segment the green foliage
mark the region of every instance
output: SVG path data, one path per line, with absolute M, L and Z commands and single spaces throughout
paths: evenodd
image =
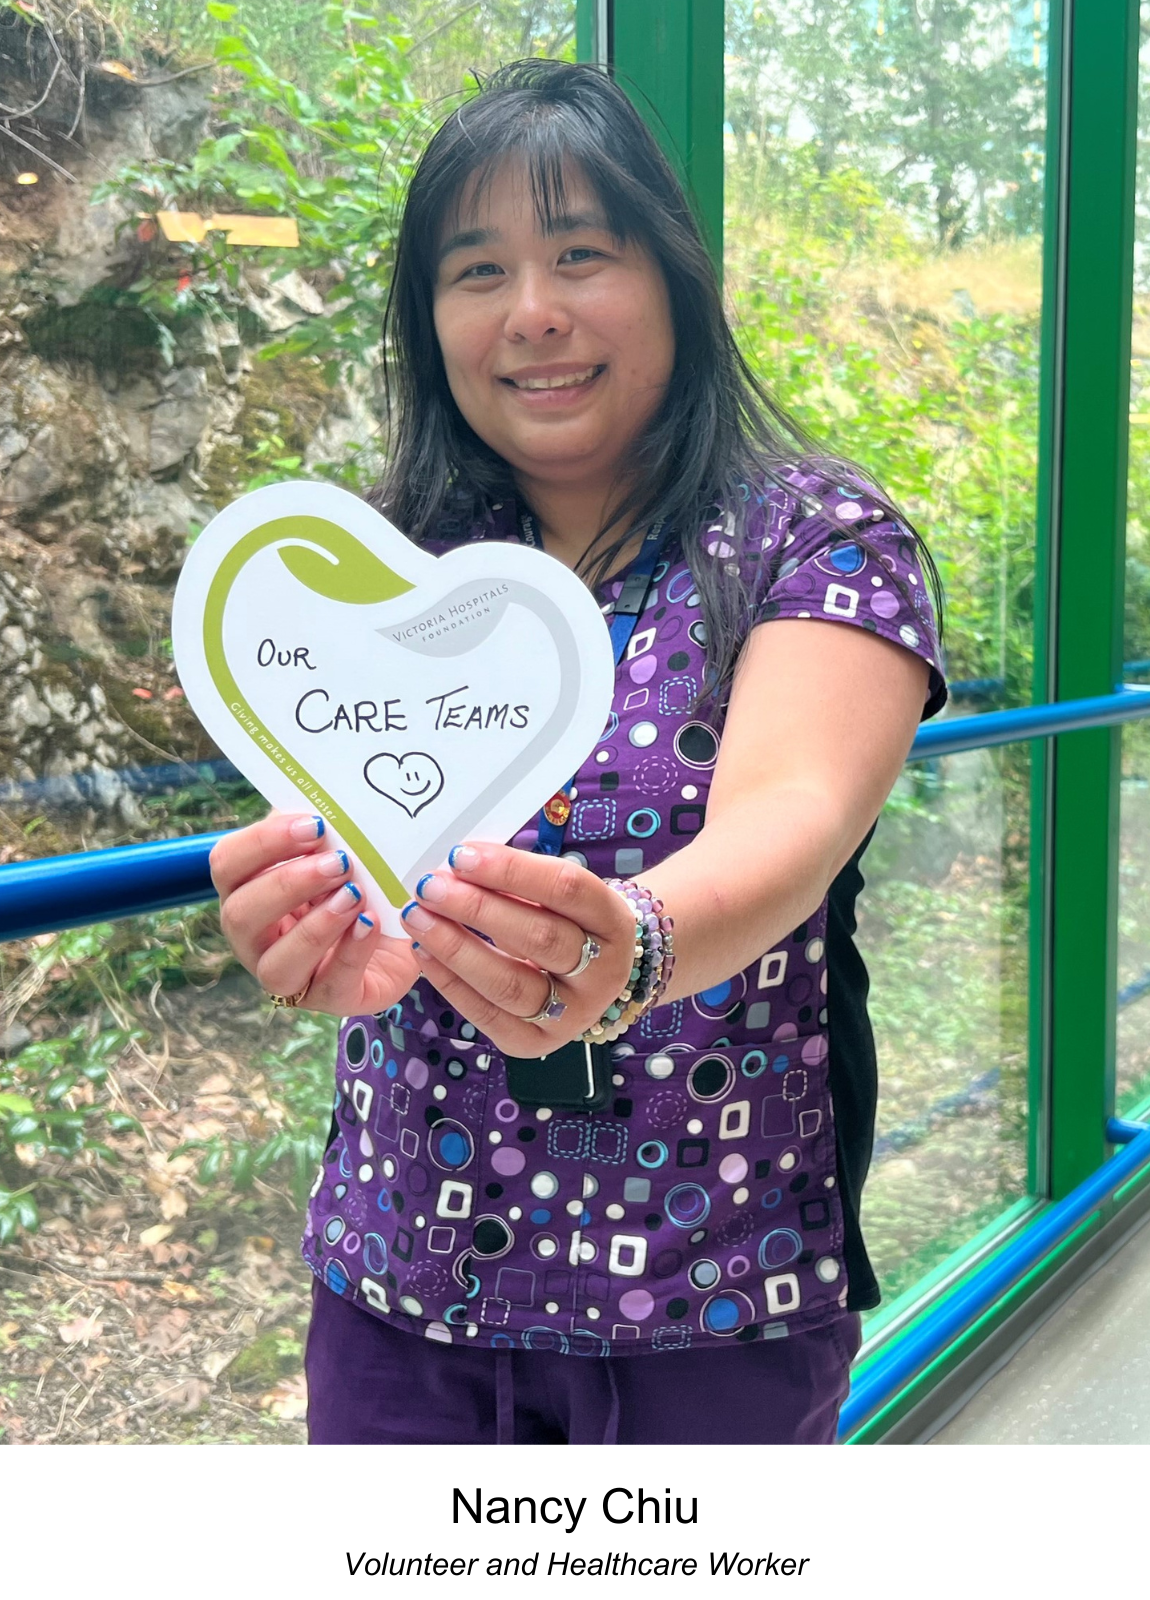
M 794 139 L 796 123 L 814 130 L 807 145 L 820 177 L 862 159 L 881 194 L 928 230 L 939 248 L 952 249 L 992 232 L 1032 233 L 1040 229 L 1044 164 L 1044 105 L 1045 23 L 1022 30 L 1015 0 L 731 0 L 727 7 L 727 119 L 738 141 L 772 151 Z
M 1139 421 L 1130 428 L 1126 542 L 1127 548 L 1125 602 L 1125 656 L 1127 660 L 1150 660 L 1150 429 Z M 1135 358 L 1132 377 L 1131 410 L 1139 418 L 1150 409 L 1150 390 L 1147 386 L 1145 358 Z M 1144 673 L 1138 681 L 1147 681 Z
M 272 1328 L 261 1334 L 239 1352 L 227 1369 L 228 1379 L 233 1388 L 262 1390 L 269 1388 L 280 1378 L 299 1370 L 304 1346 L 291 1328 Z
M 28 1162 L 34 1171 L 47 1158 L 59 1158 L 59 1162 L 118 1162 L 118 1156 L 105 1139 L 137 1127 L 136 1121 L 93 1093 L 106 1083 L 110 1066 L 138 1032 L 114 1028 L 94 1030 L 90 1022 L 81 1022 L 61 1036 L 30 1044 L 0 1064 L 0 1245 L 10 1239 L 18 1229 L 33 1231 L 40 1221 L 34 1195 L 41 1178 L 19 1185 L 17 1176 Z
M 358 26 L 373 26 L 408 37 L 411 71 L 419 95 L 436 97 L 464 86 L 470 70 L 528 55 L 574 59 L 575 0 L 404 0 L 359 0 L 349 14 Z M 236 4 L 202 7 L 179 0 L 103 0 L 126 51 L 164 58 L 178 47 L 182 53 L 211 52 L 221 22 L 228 25 L 238 18 L 259 38 L 264 59 L 311 93 L 323 87 L 343 42 L 321 32 L 324 10 L 331 0 L 236 0 Z
M 119 330 L 134 316 L 169 363 L 183 334 L 202 318 L 232 318 L 265 360 L 284 352 L 320 357 L 328 384 L 373 366 L 402 196 L 415 157 L 431 125 L 464 88 L 470 65 L 529 54 L 572 55 L 575 10 L 568 0 L 490 0 L 448 12 L 425 0 L 385 7 L 376 0 L 216 0 L 179 20 L 169 0 L 116 0 L 111 19 L 137 49 L 208 53 L 217 67 L 212 131 L 187 160 L 154 159 L 127 165 L 94 192 L 94 201 L 117 200 L 129 214 L 124 227 L 142 230 L 135 278 L 112 295 Z M 197 244 L 167 244 L 149 222 L 158 210 L 255 213 L 295 218 L 301 237 L 297 249 L 235 248 L 216 230 Z M 325 307 L 267 342 L 253 306 L 259 274 L 275 279 L 294 270 L 318 290 Z M 315 472 L 359 490 L 375 477 L 375 465 L 356 451 Z M 287 451 L 278 463 L 272 441 L 245 488 L 306 473 Z M 435 83 L 435 105 L 425 108 L 413 82 L 427 83 L 429 68 Z
M 8 1242 L 20 1231 L 36 1232 L 40 1224 L 39 1213 L 32 1192 L 32 1184 L 21 1189 L 11 1190 L 0 1188 L 0 1244 Z
M 276 1175 L 286 1178 L 297 1206 L 305 1203 L 326 1145 L 330 1122 L 331 1078 L 339 1027 L 337 1018 L 304 1010 L 293 1017 L 293 1031 L 286 1043 L 258 1052 L 251 1063 L 261 1075 L 281 1117 L 281 1125 L 260 1137 L 187 1141 L 179 1150 L 202 1153 L 197 1177 L 204 1184 L 218 1182 L 227 1174 L 235 1190 L 248 1190 L 257 1176 Z
M 913 336 L 907 358 L 892 362 L 891 341 L 854 319 L 860 336 L 844 339 L 826 331 L 836 309 L 833 281 L 801 226 L 787 232 L 785 246 L 761 257 L 737 301 L 743 350 L 770 390 L 811 434 L 870 469 L 908 511 L 927 538 L 945 583 L 949 674 L 957 679 L 1004 678 L 1007 703 L 1028 702 L 1032 667 L 1033 567 L 1037 433 L 1038 320 L 1004 316 L 956 318 L 931 350 Z
M 29 950 L 26 959 L 50 974 L 52 1012 L 60 1031 L 0 1061 L 0 1243 L 40 1225 L 36 1195 L 54 1187 L 71 1171 L 95 1164 L 119 1171 L 125 1166 L 116 1140 L 141 1131 L 111 1083 L 120 1057 L 137 1047 L 148 1053 L 162 1050 L 164 1025 L 157 997 L 213 982 L 238 967 L 220 932 L 216 906 L 204 906 L 67 931 Z M 173 1152 L 200 1151 L 199 1181 L 208 1186 L 225 1181 L 242 1191 L 258 1179 L 283 1180 L 302 1206 L 323 1152 L 330 1119 L 331 1072 L 339 1019 L 302 1010 L 277 1021 L 292 1032 L 254 1050 L 246 1065 L 268 1109 L 243 1134 L 186 1143 Z
M 241 826 L 260 820 L 266 813 L 266 803 L 245 780 L 213 781 L 190 781 L 170 794 L 145 796 L 140 806 L 157 836 L 175 835 L 184 832 L 203 832 L 219 824 Z
M 166 332 L 170 352 L 179 328 L 201 317 L 235 316 L 253 337 L 252 269 L 276 278 L 293 270 L 321 284 L 325 313 L 307 317 L 260 351 L 266 359 L 284 351 L 321 356 L 328 383 L 372 361 L 390 267 L 399 200 L 410 167 L 413 139 L 421 125 L 420 108 L 410 92 L 404 60 L 408 40 L 349 2 L 340 0 L 315 11 L 308 55 L 327 64 L 321 84 L 314 93 L 300 86 L 295 71 L 271 64 L 239 5 L 210 4 L 206 10 L 216 29 L 211 49 L 219 70 L 214 131 L 186 161 L 156 159 L 127 166 L 94 192 L 94 201 L 116 199 L 150 231 L 149 218 L 159 210 L 254 213 L 295 218 L 301 235 L 299 249 L 251 249 L 230 246 L 225 234 L 212 230 L 201 243 L 168 245 L 157 232 L 134 280 L 120 295 L 123 306 L 140 309 Z

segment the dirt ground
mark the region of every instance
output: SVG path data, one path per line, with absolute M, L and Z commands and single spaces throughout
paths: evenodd
M 223 1212 L 197 1234 L 217 1233 L 219 1243 L 210 1251 L 174 1237 L 147 1246 L 132 1238 L 132 1206 L 94 1196 L 81 1224 L 58 1218 L 21 1250 L 0 1256 L 0 1427 L 3 1443 L 303 1443 L 306 1400 L 301 1364 L 308 1301 L 307 1270 L 292 1260 L 294 1221 L 282 1206 L 269 1207 L 259 1219 Z M 255 1220 L 276 1233 L 248 1232 Z
M 262 1096 L 241 1055 L 211 1049 L 212 1036 L 242 1037 L 240 1014 L 251 996 L 222 984 L 216 990 L 180 1001 L 179 1024 L 167 1032 L 174 1052 L 162 1062 L 141 1052 L 116 1068 L 116 1095 L 140 1121 L 139 1145 L 118 1168 L 69 1169 L 50 1189 L 52 1209 L 39 1232 L 0 1249 L 0 1442 L 11 1444 L 96 1443 L 304 1443 L 306 1403 L 302 1359 L 312 1279 L 297 1253 L 302 1216 L 288 1193 L 257 1178 L 247 1193 L 197 1183 L 198 1157 L 170 1154 L 182 1141 L 250 1120 Z

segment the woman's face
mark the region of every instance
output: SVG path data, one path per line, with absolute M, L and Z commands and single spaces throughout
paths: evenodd
M 566 186 L 566 212 L 550 235 L 540 231 L 525 166 L 509 162 L 498 171 L 477 206 L 466 192 L 459 220 L 441 238 L 434 298 L 435 323 L 451 393 L 472 429 L 527 481 L 608 489 L 626 462 L 629 447 L 658 407 L 670 378 L 674 359 L 674 339 L 666 286 L 660 268 L 639 245 L 614 242 L 596 196 L 575 169 Z

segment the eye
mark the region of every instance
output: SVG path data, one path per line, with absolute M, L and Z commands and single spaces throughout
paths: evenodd
M 464 271 L 461 275 L 461 280 L 474 276 L 492 276 L 503 270 L 495 263 L 477 263 Z
M 591 247 L 573 247 L 565 253 L 567 257 L 572 258 L 572 264 L 581 264 L 602 254 Z

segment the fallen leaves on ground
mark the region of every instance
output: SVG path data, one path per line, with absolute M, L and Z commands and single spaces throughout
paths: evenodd
M 86 1317 L 81 1316 L 58 1328 L 59 1337 L 67 1345 L 82 1344 L 86 1346 L 92 1339 L 98 1339 L 103 1332 L 103 1324 L 96 1312 Z
M 189 1377 L 156 1397 L 166 1409 L 178 1409 L 183 1415 L 190 1415 L 199 1410 L 213 1390 L 213 1382 L 196 1377 Z
M 272 1390 L 260 1397 L 259 1406 L 273 1416 L 285 1420 L 303 1419 L 306 1415 L 307 1407 L 306 1381 L 302 1373 L 276 1385 Z
M 204 1297 L 199 1290 L 189 1283 L 183 1283 L 173 1278 L 168 1278 L 163 1281 L 162 1292 L 171 1299 L 186 1303 L 198 1303 L 203 1301 Z
M 140 1337 L 141 1348 L 150 1353 L 167 1353 L 177 1348 L 185 1340 L 191 1319 L 190 1313 L 180 1307 L 163 1314 L 155 1322 L 150 1322 L 146 1316 L 140 1315 L 134 1319 L 137 1332 Z
M 243 1065 L 243 1011 L 251 1009 L 251 996 L 238 988 L 234 1004 L 211 990 L 181 998 L 179 1047 L 159 1075 L 154 1063 L 125 1055 L 115 1069 L 127 1107 L 148 1134 L 127 1133 L 116 1143 L 123 1157 L 117 1168 L 79 1168 L 55 1189 L 40 1232 L 0 1249 L 0 1444 L 181 1442 L 304 1443 L 306 1398 L 301 1368 L 312 1278 L 297 1254 L 302 1217 L 284 1193 L 258 1180 L 246 1194 L 199 1184 L 197 1155 L 171 1155 L 189 1132 L 199 1137 L 226 1118 L 230 1131 L 267 1112 L 261 1081 Z M 229 1057 L 196 1042 L 219 1033 L 237 1052 Z

